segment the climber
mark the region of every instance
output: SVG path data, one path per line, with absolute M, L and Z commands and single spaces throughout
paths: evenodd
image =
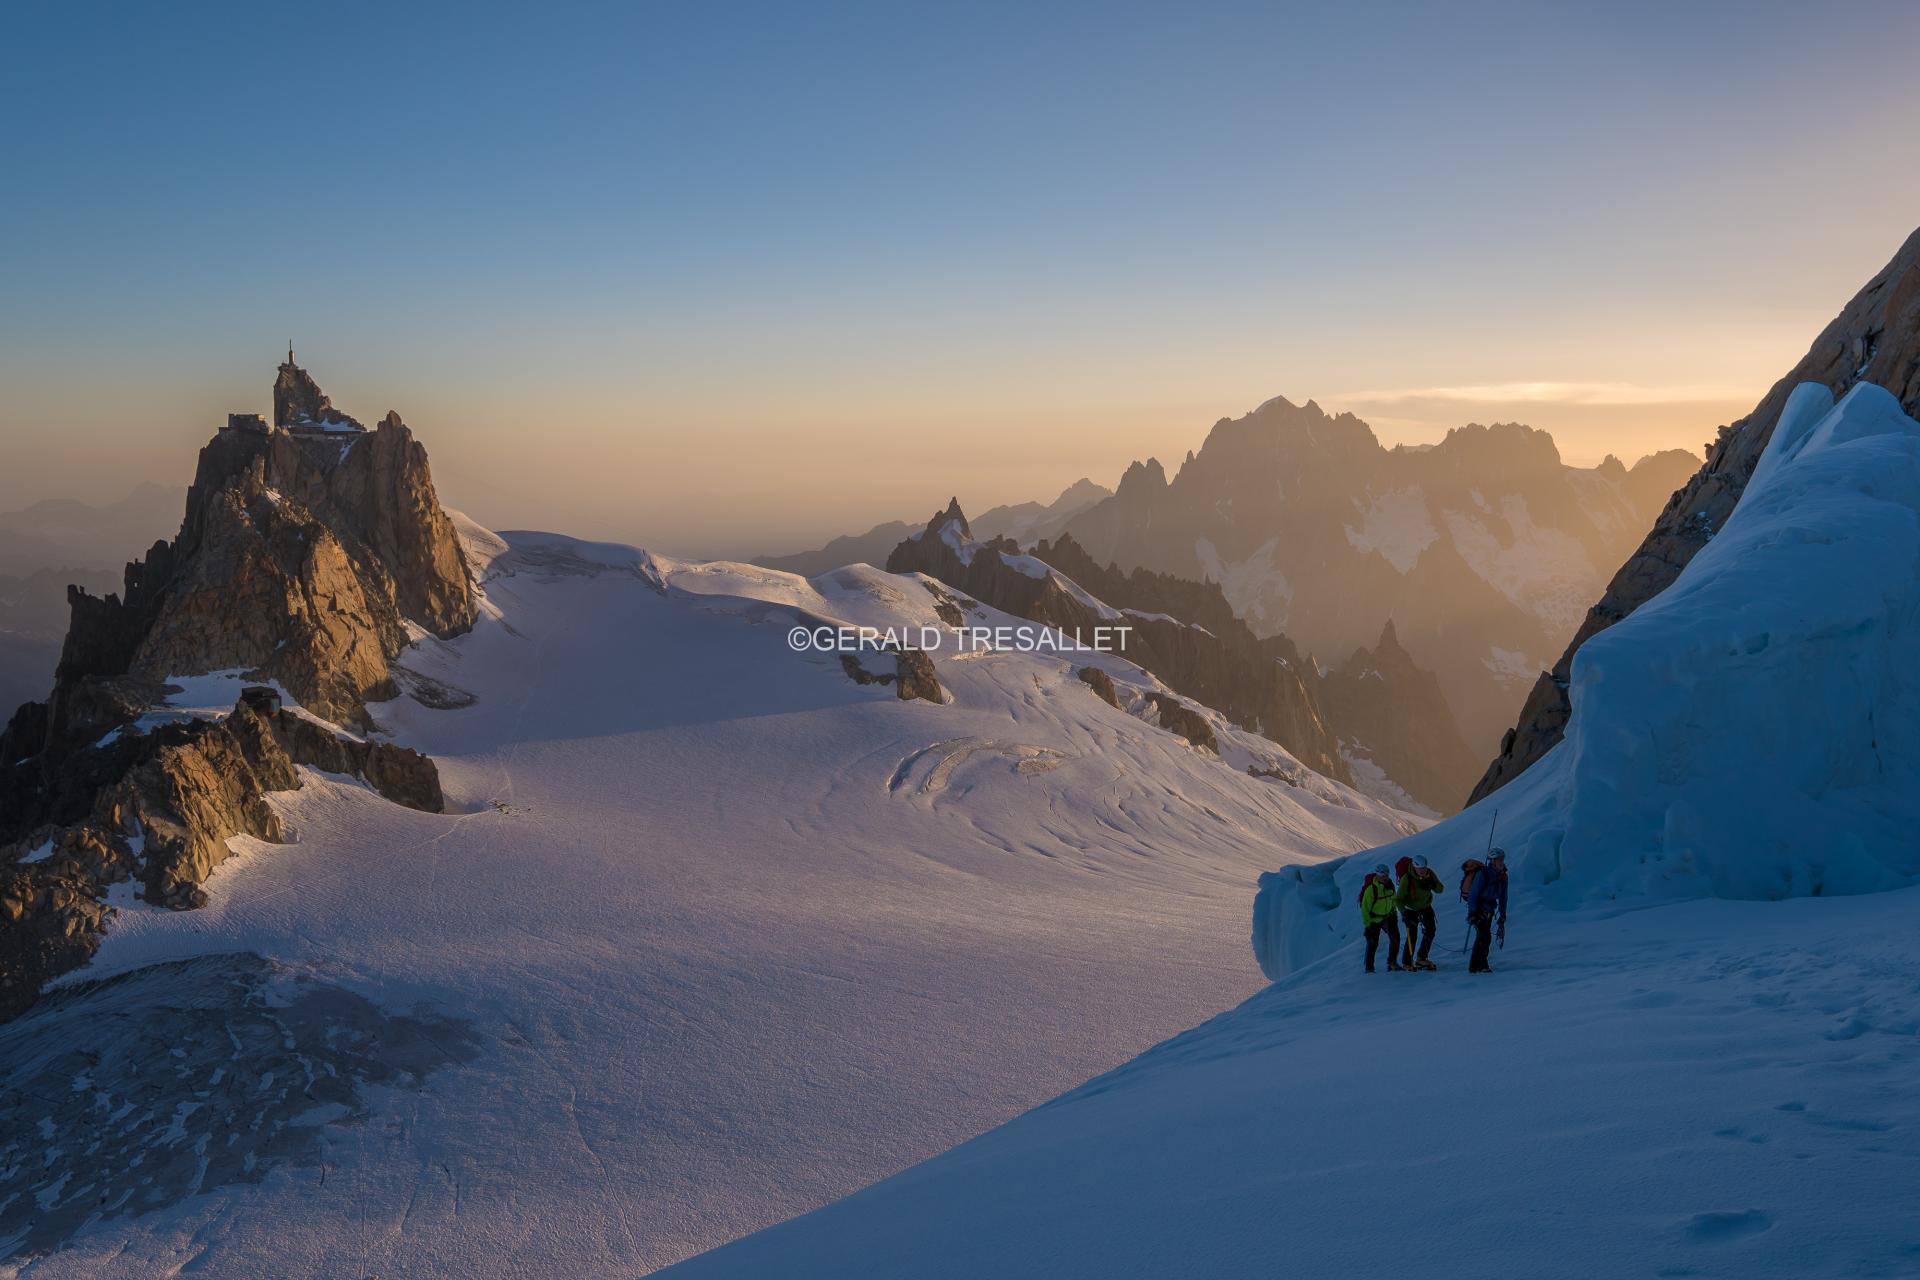
M 1387 960 L 1389 971 L 1398 971 L 1403 967 L 1397 962 L 1401 945 L 1396 917 L 1395 887 L 1386 863 L 1381 863 L 1365 878 L 1359 897 L 1366 939 L 1365 972 L 1375 972 L 1375 957 L 1382 929 L 1388 936 Z
M 1403 964 L 1412 969 L 1432 970 L 1438 967 L 1428 958 L 1436 933 L 1436 915 L 1432 904 L 1434 895 L 1444 891 L 1444 886 L 1423 855 L 1401 858 L 1395 865 L 1398 881 L 1396 901 L 1405 929 Z
M 1469 973 L 1491 972 L 1489 954 L 1496 925 L 1503 938 L 1505 928 L 1508 897 L 1508 876 L 1505 850 L 1495 847 L 1489 851 L 1485 867 L 1469 862 L 1468 882 L 1463 884 L 1463 893 L 1466 899 L 1469 925 L 1474 931 Z

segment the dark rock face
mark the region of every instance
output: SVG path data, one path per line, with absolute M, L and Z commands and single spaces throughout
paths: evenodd
M 1748 416 L 1720 429 L 1717 439 L 1708 445 L 1705 464 L 1669 500 L 1642 543 L 1615 575 L 1552 670 L 1541 673 L 1496 757 L 1471 793 L 1476 801 L 1518 776 L 1560 741 L 1571 710 L 1567 692 L 1574 655 L 1586 640 L 1625 617 L 1670 585 L 1733 511 L 1766 446 L 1791 391 L 1803 382 L 1820 382 L 1838 397 L 1862 380 L 1892 391 L 1909 414 L 1920 413 L 1920 231 L 1914 232 L 1893 258 L 1820 334 L 1802 360 L 1776 384 Z
M 148 901 L 184 910 L 204 903 L 202 884 L 239 834 L 279 842 L 285 832 L 264 795 L 298 786 L 297 763 L 360 777 L 394 802 L 434 812 L 445 804 L 432 761 L 406 748 L 342 738 L 280 703 L 271 687 L 249 688 L 230 717 L 136 730 L 133 722 L 164 699 L 167 677 L 238 668 L 277 682 L 305 707 L 329 719 L 367 724 L 366 703 L 397 693 L 389 662 L 407 645 L 409 624 L 446 638 L 472 626 L 476 608 L 470 574 L 453 525 L 437 502 L 424 451 L 393 413 L 369 433 L 332 408 L 308 375 L 288 363 L 276 386 L 276 419 L 294 430 L 261 430 L 248 421 L 219 432 L 202 451 L 179 534 L 125 567 L 123 594 L 100 597 L 70 589 L 71 621 L 49 698 L 21 706 L 0 734 L 0 917 L 0 1019 L 26 1006 L 46 979 L 91 957 L 108 912 L 100 901 L 111 884 L 135 879 Z
M 282 428 L 297 426 L 338 426 L 356 428 L 361 424 L 333 407 L 330 400 L 306 371 L 295 364 L 290 349 L 288 361 L 280 365 L 274 388 L 274 426 Z
M 898 697 L 903 700 L 924 700 L 938 705 L 944 703 L 944 693 L 938 681 L 934 664 L 930 655 L 921 649 L 902 649 L 895 654 L 896 670 L 895 686 Z
M 1098 697 L 1117 709 L 1119 705 L 1116 688 L 1112 679 L 1105 671 L 1094 667 L 1083 667 L 1077 673 L 1077 677 L 1089 686 Z
M 1146 695 L 1158 710 L 1161 726 L 1182 737 L 1195 747 L 1218 753 L 1217 738 L 1210 723 L 1196 711 L 1179 701 L 1164 694 L 1154 692 Z
M 0 776 L 22 759 L 43 776 L 64 754 L 129 720 L 152 698 L 146 690 L 168 677 L 239 667 L 278 681 L 303 705 L 332 720 L 366 724 L 366 703 L 395 696 L 390 660 L 406 646 L 408 623 L 445 638 L 469 629 L 476 613 L 472 582 L 456 532 L 437 500 L 424 450 L 396 415 L 390 414 L 370 433 L 349 427 L 327 432 L 223 430 L 202 450 L 179 534 L 125 568 L 123 593 L 99 598 L 74 589 L 69 595 L 72 619 L 46 710 L 19 714 L 0 743 Z M 52 785 L 48 779 L 0 778 L 0 800 Z M 295 403 L 312 406 L 297 370 Z
M 322 726 L 291 711 L 282 710 L 265 719 L 273 737 L 291 763 L 307 765 L 325 772 L 362 778 L 388 801 L 425 812 L 443 812 L 445 804 L 437 770 L 431 758 L 417 751 L 389 743 L 360 741 L 335 735 Z M 249 718 L 237 712 L 232 720 L 243 721 Z M 290 785 L 287 790 L 298 783 L 289 770 Z
M 892 670 L 883 672 L 870 671 L 856 654 L 840 654 L 840 662 L 847 675 L 859 685 L 881 684 L 893 686 L 900 700 L 924 700 L 938 705 L 944 703 L 944 692 L 938 681 L 935 667 L 930 655 L 918 649 L 894 649 L 892 655 Z
M 1437 677 L 1419 667 L 1400 643 L 1392 621 L 1387 622 L 1375 647 L 1358 650 L 1322 681 L 1322 696 L 1333 722 L 1351 742 L 1415 800 L 1439 813 L 1451 812 L 1470 785 L 1479 766 L 1456 725 Z
M 1021 550 L 1008 540 L 973 545 L 957 500 L 935 516 L 922 534 L 902 542 L 887 559 L 888 572 L 920 572 L 1007 613 L 1089 639 L 1098 627 L 1117 625 L 1084 600 L 1087 591 L 1110 606 L 1133 610 L 1118 621 L 1132 627 L 1123 656 L 1156 675 L 1174 690 L 1224 713 L 1233 723 L 1277 741 L 1313 770 L 1345 783 L 1353 780 L 1308 679 L 1311 669 L 1284 637 L 1257 638 L 1235 618 L 1216 588 L 1149 573 L 1126 574 L 1097 568 L 1070 538 L 1037 547 L 1032 557 L 1044 563 L 1037 574 L 1015 566 Z M 1174 604 L 1207 619 L 1217 631 L 1166 614 L 1156 606 Z M 1074 565 L 1089 581 L 1068 575 L 1055 561 Z
M 390 801 L 435 813 L 445 808 L 436 768 L 428 757 L 404 747 L 344 739 L 289 709 L 263 714 L 244 699 L 226 719 L 160 726 L 151 733 L 127 733 L 112 751 L 97 751 L 103 776 L 84 813 L 24 833 L 0 831 L 0 868 L 0 984 L 0 1021 L 26 1009 L 43 982 L 91 959 L 110 911 L 100 900 L 113 883 L 137 880 L 147 901 L 179 910 L 205 904 L 204 880 L 231 854 L 226 841 L 239 834 L 284 843 L 284 827 L 266 800 L 266 793 L 299 788 L 298 764 L 362 778 Z

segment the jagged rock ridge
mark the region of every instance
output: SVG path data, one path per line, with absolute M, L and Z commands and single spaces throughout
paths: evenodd
M 1476 801 L 1511 781 L 1560 742 L 1570 713 L 1569 686 L 1574 655 L 1588 639 L 1621 620 L 1669 586 L 1734 511 L 1794 388 L 1805 382 L 1819 382 L 1839 397 L 1858 382 L 1873 383 L 1890 391 L 1909 414 L 1920 413 L 1920 230 L 1916 230 L 1887 264 L 1864 286 L 1817 338 L 1801 361 L 1777 382 L 1749 415 L 1720 429 L 1698 471 L 1670 499 L 1641 543 L 1610 581 L 1553 667 L 1538 676 L 1512 729 L 1471 794 Z
M 395 696 L 389 661 L 405 647 L 409 622 L 443 638 L 468 630 L 476 614 L 473 587 L 458 537 L 436 498 L 425 451 L 397 415 L 391 412 L 371 431 L 224 428 L 202 449 L 179 535 L 126 567 L 123 594 L 101 598 L 70 591 L 73 618 L 38 741 L 30 739 L 37 712 L 10 729 L 5 742 L 12 759 L 38 756 L 131 720 L 140 699 L 123 697 L 121 686 L 238 667 L 278 681 L 301 703 L 329 720 L 366 723 L 365 703 Z
M 347 738 L 279 704 L 273 690 L 220 722 L 151 723 L 140 718 L 165 702 L 171 678 L 237 670 L 276 683 L 310 712 L 331 721 L 371 725 L 366 703 L 397 695 L 390 662 L 408 644 L 410 626 L 445 638 L 467 630 L 476 616 L 476 596 L 460 542 L 434 491 L 424 450 L 394 413 L 369 432 L 333 409 L 309 377 L 289 362 L 275 387 L 276 416 L 293 424 L 269 428 L 258 415 L 237 415 L 202 449 L 179 534 L 126 567 L 123 594 L 100 597 L 69 588 L 71 620 L 50 697 L 19 707 L 0 736 L 0 868 L 0 917 L 8 926 L 0 952 L 0 1018 L 24 1008 L 45 978 L 86 961 L 108 916 L 102 899 L 109 885 L 134 878 L 153 903 L 190 908 L 204 900 L 198 888 L 238 834 L 276 841 L 283 835 L 264 793 L 298 786 L 295 763 L 360 776 L 398 803 L 438 811 L 442 803 L 433 762 L 405 748 Z
M 1006 536 L 1022 544 L 1055 537 L 1071 518 L 1111 495 L 1111 491 L 1084 477 L 1068 487 L 1052 503 L 1029 502 L 992 507 L 972 522 L 983 541 Z M 921 526 L 908 521 L 888 521 L 859 534 L 837 537 L 817 549 L 785 555 L 755 557 L 751 563 L 811 577 L 853 563 L 883 564 L 891 549 L 904 539 L 920 531 Z
M 1343 737 L 1411 797 L 1440 813 L 1451 811 L 1470 786 L 1478 766 L 1476 758 L 1459 733 L 1438 678 L 1420 667 L 1399 641 L 1394 623 L 1389 619 L 1374 647 L 1359 649 L 1323 677 L 1320 694 L 1331 720 Z
M 1368 680 L 1356 691 L 1337 673 L 1327 676 L 1284 635 L 1258 636 L 1235 613 L 1218 585 L 1139 568 L 1128 572 L 1097 562 L 1069 533 L 1024 552 L 1009 539 L 977 543 L 956 498 L 916 537 L 902 541 L 886 563 L 890 572 L 923 572 L 1008 613 L 1082 634 L 1108 620 L 1097 612 L 1106 605 L 1133 629 L 1124 655 L 1180 693 L 1225 714 L 1230 721 L 1281 744 L 1305 765 L 1337 781 L 1356 783 L 1351 760 L 1360 756 L 1380 768 L 1405 799 L 1440 813 L 1452 810 L 1476 768 L 1433 674 L 1420 668 L 1386 631 L 1377 658 L 1363 650 L 1352 661 L 1366 660 Z M 1112 684 L 1096 669 L 1079 673 L 1097 694 L 1112 702 Z
M 1245 417 L 1217 422 L 1204 444 L 1171 475 L 1153 458 L 1129 466 L 1114 495 L 1072 518 L 1065 531 L 1097 560 L 1219 583 L 1230 605 L 1260 635 L 1280 634 L 1335 665 L 1375 640 L 1389 619 L 1412 657 L 1438 676 L 1454 717 L 1475 754 L 1492 749 L 1536 674 L 1574 631 L 1586 601 L 1631 549 L 1633 539 L 1698 460 L 1678 451 L 1651 456 L 1629 469 L 1616 460 L 1592 469 L 1565 466 L 1549 434 L 1516 423 L 1462 426 L 1432 448 L 1383 448 L 1362 419 L 1275 397 Z
M 198 907 L 207 900 L 200 886 L 229 853 L 228 840 L 241 834 L 280 844 L 286 833 L 265 795 L 299 788 L 298 763 L 363 778 L 389 800 L 432 813 L 445 807 L 437 770 L 430 758 L 403 746 L 341 738 L 291 709 L 260 710 L 243 702 L 223 720 L 162 725 L 147 733 L 134 732 L 70 765 L 93 793 L 85 811 L 64 821 L 1 835 L 0 908 L 0 1022 L 28 1008 L 43 982 L 90 960 L 111 913 L 104 900 L 112 885 L 134 880 L 148 902 L 180 909 Z

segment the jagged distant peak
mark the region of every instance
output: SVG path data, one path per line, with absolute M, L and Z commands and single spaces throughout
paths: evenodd
M 973 540 L 972 529 L 955 494 L 944 510 L 936 513 L 929 522 L 925 530 L 928 535 L 940 535 L 953 525 L 959 537 L 968 542 Z
M 1110 495 L 1112 491 L 1087 477 L 1082 477 L 1065 488 L 1051 505 L 1054 509 L 1067 505 L 1088 505 Z
M 1150 457 L 1144 461 L 1136 461 L 1130 464 L 1117 486 L 1116 493 L 1123 494 L 1144 487 L 1154 490 L 1167 488 L 1167 477 L 1163 466 L 1157 458 Z

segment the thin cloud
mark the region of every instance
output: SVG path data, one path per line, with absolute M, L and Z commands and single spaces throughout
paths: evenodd
M 1393 404 L 1422 401 L 1457 403 L 1540 403 L 1594 406 L 1625 406 L 1711 402 L 1741 399 L 1752 390 L 1708 385 L 1650 386 L 1628 383 L 1535 381 L 1352 392 L 1336 398 L 1340 402 L 1359 404 Z

